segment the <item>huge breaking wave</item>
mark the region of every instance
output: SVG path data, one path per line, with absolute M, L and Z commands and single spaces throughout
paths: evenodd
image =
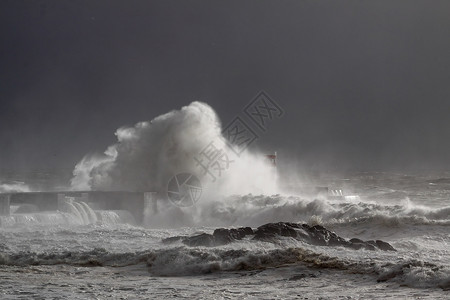
M 187 172 L 202 178 L 206 195 L 259 193 L 270 194 L 276 192 L 276 185 L 273 175 L 273 169 L 256 154 L 246 151 L 238 157 L 227 147 L 221 132 L 221 123 L 217 115 L 211 107 L 204 103 L 198 102 L 193 102 L 189 105 L 159 116 L 150 121 L 141 122 L 132 127 L 121 127 L 116 132 L 118 142 L 110 147 L 102 154 L 87 155 L 76 165 L 71 183 L 73 190 L 116 190 L 139 191 L 164 191 L 170 178 L 178 173 Z M 215 181 L 207 176 L 194 158 L 199 156 L 203 149 L 211 143 L 226 153 L 231 162 L 228 169 L 222 171 L 219 180 Z

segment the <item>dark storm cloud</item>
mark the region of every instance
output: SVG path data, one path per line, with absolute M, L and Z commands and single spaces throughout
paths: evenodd
M 450 38 L 449 1 L 125 1 L 14 1 L 2 0 L 0 4 L 0 136 L 1 143 L 0 168 L 39 167 L 71 167 L 87 152 L 102 150 L 114 141 L 113 131 L 120 126 L 146 120 L 195 100 L 205 101 L 215 108 L 224 124 L 237 115 L 259 90 L 265 89 L 287 112 L 282 119 L 274 121 L 258 142 L 258 146 L 269 151 L 276 149 L 286 157 L 299 159 L 302 166 L 330 168 L 361 168 L 448 167 L 450 120 L 447 116 L 450 106 Z

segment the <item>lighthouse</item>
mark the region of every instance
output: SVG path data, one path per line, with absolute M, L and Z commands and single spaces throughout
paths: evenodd
M 277 153 L 278 152 L 274 152 L 274 154 L 269 154 L 265 156 L 269 163 L 275 167 L 276 167 Z

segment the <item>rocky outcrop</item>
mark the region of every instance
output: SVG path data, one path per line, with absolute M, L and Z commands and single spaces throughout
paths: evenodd
M 253 229 L 249 227 L 243 227 L 235 229 L 228 229 L 222 228 L 216 229 L 212 235 L 204 233 L 198 235 L 192 236 L 181 236 L 171 237 L 163 240 L 163 243 L 171 243 L 176 242 L 181 240 L 186 245 L 195 247 L 196 246 L 216 246 L 225 245 L 237 240 L 240 240 L 246 236 L 255 234 L 254 233 Z
M 216 245 L 224 245 L 236 240 L 240 240 L 246 236 L 249 235 L 253 235 L 254 233 L 252 228 L 248 227 L 240 227 L 242 228 L 234 229 L 230 229 L 220 228 L 215 230 L 213 234 L 213 235 Z
M 222 228 L 216 229 L 212 235 L 205 233 L 193 236 L 189 236 L 173 237 L 163 240 L 164 243 L 172 243 L 180 240 L 185 244 L 192 247 L 199 246 L 206 246 L 211 247 L 225 245 L 248 236 L 253 240 L 257 240 L 271 242 L 276 242 L 282 237 L 290 237 L 300 241 L 303 241 L 309 244 L 323 246 L 340 246 L 355 249 L 379 250 L 390 251 L 397 251 L 388 243 L 380 240 L 372 241 L 364 241 L 355 238 L 347 240 L 339 236 L 335 233 L 319 225 L 311 226 L 303 224 L 284 222 L 270 223 L 258 227 L 255 231 L 249 227 L 243 227 L 235 229 L 228 229 Z

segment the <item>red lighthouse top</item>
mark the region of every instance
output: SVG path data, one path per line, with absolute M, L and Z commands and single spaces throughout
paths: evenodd
M 276 166 L 277 153 L 276 152 L 273 154 L 266 155 L 266 157 L 270 163 L 274 166 Z

